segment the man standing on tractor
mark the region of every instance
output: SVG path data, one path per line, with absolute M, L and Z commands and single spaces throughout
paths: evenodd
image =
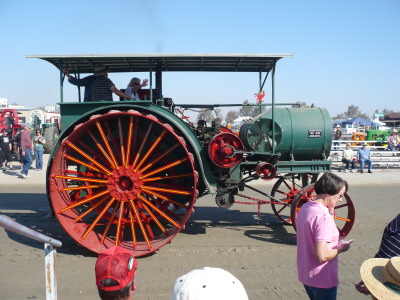
M 7 133 L 7 129 L 3 128 L 1 133 L 0 140 L 0 162 L 2 166 L 3 172 L 6 171 L 6 160 L 9 164 L 9 168 L 11 169 L 13 168 L 12 163 L 11 147 L 11 142 L 10 138 Z
M 112 96 L 113 91 L 117 95 L 121 97 L 131 99 L 130 96 L 117 89 L 110 79 L 108 79 L 108 67 L 101 64 L 96 64 L 94 68 L 94 74 L 86 77 L 82 79 L 77 79 L 71 76 L 67 67 L 63 69 L 63 73 L 68 77 L 68 81 L 72 84 L 79 86 L 84 86 L 85 88 L 84 102 L 97 101 L 113 101 Z
M 93 101 L 92 99 L 91 86 L 97 77 L 94 75 L 90 75 L 81 79 L 78 79 L 70 75 L 68 68 L 63 68 L 63 73 L 68 77 L 68 81 L 72 84 L 78 86 L 83 86 L 85 87 L 84 98 L 83 102 L 88 102 Z

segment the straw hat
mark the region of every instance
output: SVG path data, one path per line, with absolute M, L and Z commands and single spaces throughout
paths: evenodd
M 362 279 L 364 283 L 370 292 L 375 298 L 380 299 L 384 299 L 391 300 L 400 299 L 400 257 L 394 257 L 390 259 L 379 258 L 375 258 L 366 260 L 362 265 L 360 271 Z
M 96 64 L 94 68 L 94 75 L 99 76 L 104 75 L 108 72 L 109 68 L 108 67 L 101 64 Z

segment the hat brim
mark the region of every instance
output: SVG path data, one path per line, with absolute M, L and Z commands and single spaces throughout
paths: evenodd
M 374 259 L 369 259 L 365 261 L 361 266 L 360 271 L 361 277 L 364 283 L 370 292 L 375 298 L 380 299 L 394 300 L 399 299 L 399 294 L 392 291 L 387 287 L 383 284 L 386 280 L 384 278 L 383 271 L 385 267 L 389 261 L 389 259 L 379 258 L 372 258 Z

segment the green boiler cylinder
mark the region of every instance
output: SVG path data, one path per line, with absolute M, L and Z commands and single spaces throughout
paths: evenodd
M 252 123 L 241 128 L 240 136 L 249 151 L 272 153 L 274 154 L 278 153 L 281 155 L 279 160 L 284 161 L 292 160 L 303 161 L 327 159 L 331 150 L 332 138 L 332 124 L 330 116 L 326 109 L 322 108 L 275 108 L 269 110 L 255 118 Z

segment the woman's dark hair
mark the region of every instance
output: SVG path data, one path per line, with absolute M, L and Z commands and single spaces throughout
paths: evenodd
M 315 184 L 314 189 L 317 195 L 321 194 L 325 194 L 334 195 L 338 194 L 343 187 L 345 186 L 345 191 L 346 193 L 348 189 L 348 185 L 347 182 L 340 177 L 330 172 L 329 173 L 325 173 Z

